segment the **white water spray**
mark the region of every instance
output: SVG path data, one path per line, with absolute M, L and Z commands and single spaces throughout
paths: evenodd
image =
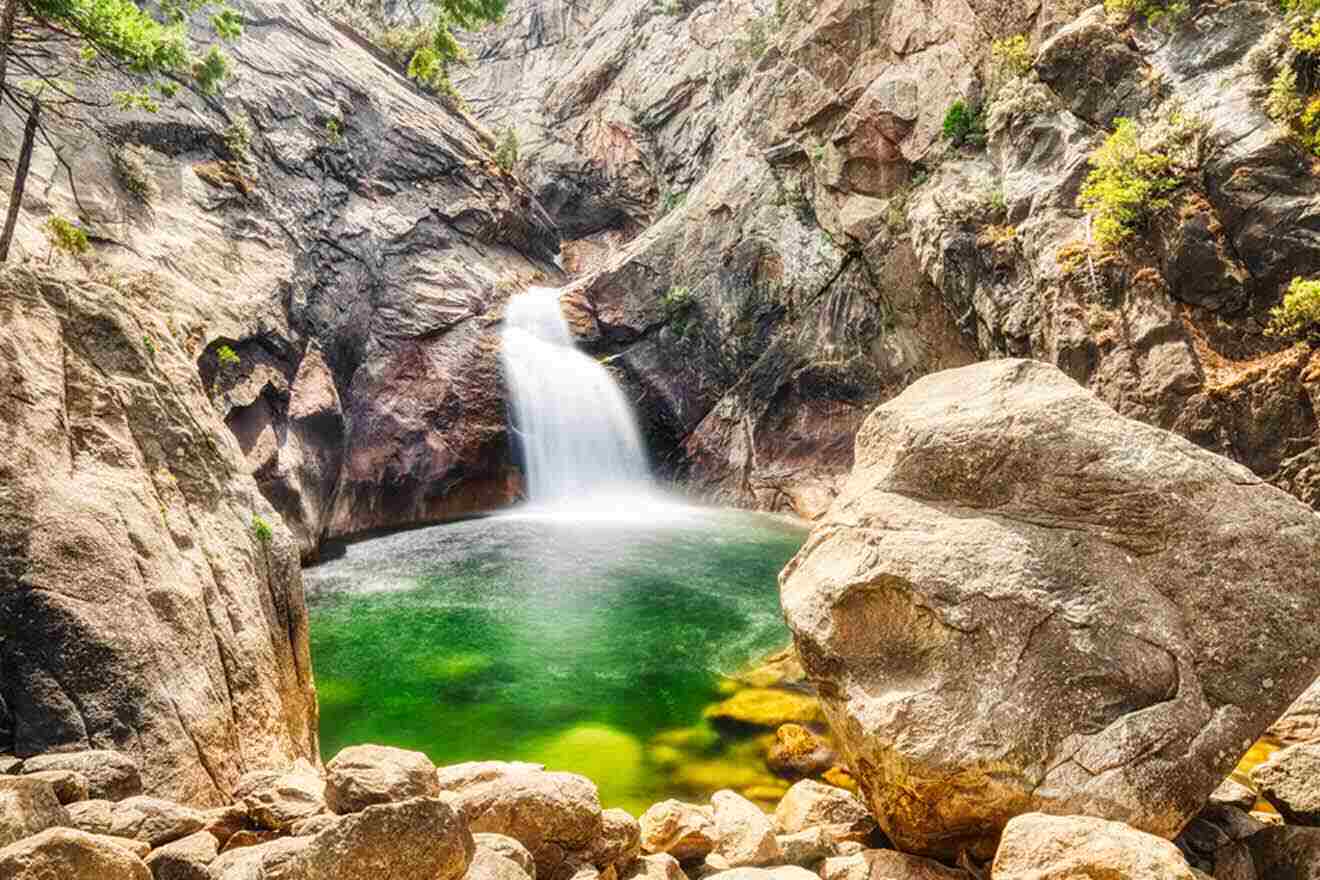
M 652 487 L 643 446 L 631 407 L 606 368 L 576 347 L 560 308 L 560 290 L 534 288 L 509 300 L 503 333 L 502 359 L 510 390 L 514 424 L 523 452 L 529 502 L 539 507 L 601 509 L 602 498 L 637 501 L 652 494 Z

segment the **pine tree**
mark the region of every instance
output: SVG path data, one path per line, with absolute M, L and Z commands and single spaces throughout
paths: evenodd
M 446 94 L 455 94 L 448 75 L 448 67 L 454 63 L 465 63 L 468 56 L 453 34 L 453 28 L 472 30 L 502 18 L 509 0 L 432 0 L 436 13 L 433 32 L 428 43 L 414 52 L 407 68 L 407 76 Z
M 132 0 L 0 0 L 0 104 L 13 108 L 26 122 L 4 227 L 0 237 L 0 262 L 6 261 L 23 196 L 33 148 L 37 136 L 55 148 L 46 120 L 52 117 L 88 126 L 107 102 L 83 95 L 75 85 L 114 75 L 136 84 L 133 89 L 115 92 L 109 100 L 122 109 L 158 110 L 158 100 L 172 97 L 185 85 L 207 95 L 215 93 L 228 71 L 228 60 L 218 43 L 239 38 L 242 30 L 241 16 L 229 9 L 203 0 L 163 0 L 148 11 Z M 217 40 L 202 46 L 189 35 L 187 17 L 206 12 Z M 72 171 L 65 165 L 72 184 Z

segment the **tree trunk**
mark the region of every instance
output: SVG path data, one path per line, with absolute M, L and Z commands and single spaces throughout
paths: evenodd
M 5 80 L 8 56 L 11 48 L 12 36 L 18 8 L 21 0 L 0 0 L 0 43 L 0 87 L 3 87 Z
M 0 264 L 7 261 L 10 247 L 16 227 L 30 165 L 39 119 L 41 105 L 38 100 L 33 99 L 26 124 L 23 143 L 20 151 L 3 232 L 0 236 Z

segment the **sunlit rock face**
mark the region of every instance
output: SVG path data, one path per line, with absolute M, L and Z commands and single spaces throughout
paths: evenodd
M 1166 432 L 1124 418 L 1051 366 L 1031 361 L 1002 360 L 928 376 L 871 414 L 857 437 L 858 462 L 843 493 L 781 577 L 781 597 L 798 649 L 874 816 L 900 849 L 950 858 L 965 849 L 988 857 L 1008 819 L 1029 811 L 1102 816 L 1168 838 L 1175 836 L 1251 744 L 1311 682 L 1320 664 L 1320 632 L 1297 624 L 1320 615 L 1320 516 L 1237 465 Z

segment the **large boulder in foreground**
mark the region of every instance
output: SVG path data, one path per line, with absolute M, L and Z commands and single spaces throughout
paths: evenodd
M 8 880 L 125 880 L 151 880 L 152 874 L 143 862 L 132 853 L 108 839 L 69 828 L 52 828 L 37 835 L 26 838 L 0 850 L 0 876 Z
M 1025 812 L 1076 813 L 1118 819 L 1162 837 L 1173 837 L 1233 767 L 1239 756 L 1314 678 L 1320 659 L 1320 629 L 1297 625 L 1320 615 L 1320 516 L 1240 467 L 1167 432 L 1123 418 L 1051 365 L 1003 359 L 928 376 L 871 414 L 858 435 L 856 465 L 844 492 L 781 577 L 782 602 L 800 653 L 869 806 L 899 850 L 952 857 L 965 848 L 988 857 L 1008 819 Z

